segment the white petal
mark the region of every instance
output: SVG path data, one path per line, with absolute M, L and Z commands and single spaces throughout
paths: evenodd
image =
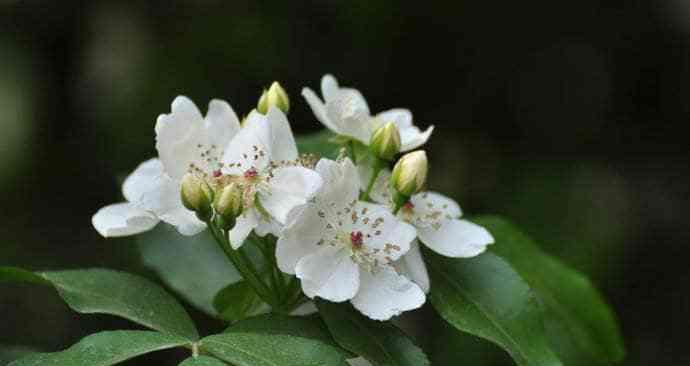
M 426 293 L 428 293 L 430 288 L 430 281 L 425 263 L 423 259 L 421 251 L 419 247 L 419 243 L 415 240 L 407 253 L 394 264 L 400 273 L 414 282 Z
M 302 167 L 295 166 L 275 169 L 271 178 L 268 191 L 259 191 L 259 198 L 262 205 L 272 216 L 281 223 L 286 223 L 288 214 L 294 207 L 304 204 L 311 198 L 322 185 L 322 180 L 318 173 L 312 170 Z
M 117 237 L 133 235 L 141 233 L 150 230 L 158 223 L 158 219 L 151 213 L 141 209 L 135 205 L 130 203 L 118 203 L 101 208 L 92 218 L 92 223 L 95 229 L 104 237 Z
M 297 264 L 296 269 L 296 275 L 302 282 L 302 287 L 304 292 L 309 298 L 320 297 L 327 300 L 335 302 L 341 302 L 351 299 L 357 292 L 359 285 L 359 266 L 350 258 L 348 249 L 327 245 L 323 245 L 314 253 L 302 258 Z
M 411 126 L 400 129 L 401 143 L 401 152 L 406 152 L 417 148 L 423 145 L 427 142 L 431 135 L 434 129 L 434 126 L 430 126 L 426 131 L 422 132 L 415 126 Z
M 350 159 L 347 158 L 339 162 L 327 159 L 322 159 L 316 164 L 315 171 L 321 176 L 323 184 L 317 195 L 316 200 L 325 206 L 333 205 L 339 210 L 350 205 L 354 201 L 358 199 L 360 188 L 358 174 L 357 170 Z
M 270 234 L 278 238 L 281 234 L 283 229 L 283 225 L 274 219 L 270 218 L 260 217 L 259 223 L 255 229 L 256 234 L 262 237 Z
M 206 224 L 198 219 L 193 212 L 183 207 L 177 210 L 168 212 L 163 215 L 159 215 L 159 218 L 163 221 L 174 226 L 180 234 L 187 236 L 194 236 L 206 229 Z
M 173 180 L 166 175 L 160 175 L 148 181 L 149 187 L 147 191 L 143 193 L 136 203 L 140 208 L 152 212 L 161 220 L 176 227 L 179 232 L 184 235 L 190 236 L 198 234 L 206 228 L 206 224 L 199 220 L 194 213 L 183 206 L 180 197 L 180 186 L 179 182 Z
M 295 274 L 295 268 L 300 259 L 312 253 L 318 248 L 317 243 L 323 238 L 323 229 L 326 225 L 325 220 L 318 215 L 319 208 L 312 203 L 297 207 L 291 212 L 289 221 L 278 240 L 276 247 L 276 257 L 278 268 L 283 272 L 291 274 Z
M 337 132 L 337 126 L 330 121 L 327 115 L 326 106 L 312 90 L 308 88 L 303 88 L 302 95 L 305 99 L 311 108 L 316 118 L 320 122 L 326 127 L 332 131 Z
M 163 167 L 159 159 L 153 158 L 141 163 L 125 180 L 122 187 L 123 194 L 126 200 L 130 202 L 137 202 L 141 201 L 146 193 L 152 190 L 152 183 L 158 180 L 161 175 L 163 175 Z
M 337 96 L 340 88 L 336 78 L 329 74 L 327 74 L 322 77 L 321 82 L 321 91 L 325 101 L 327 103 L 332 100 L 334 100 Z
M 208 110 L 204 120 L 205 122 L 205 128 L 208 133 L 216 137 L 218 141 L 225 141 L 224 145 L 218 147 L 224 149 L 226 144 L 240 131 L 240 122 L 236 114 L 230 105 L 226 101 L 218 99 L 214 99 L 209 102 Z
M 410 249 L 410 245 L 417 235 L 415 228 L 393 215 L 388 208 L 384 206 L 360 201 L 354 206 L 354 210 L 358 213 L 358 218 L 352 226 L 352 230 L 361 232 L 363 235 L 363 244 L 367 250 L 375 254 L 379 262 L 388 263 L 396 260 L 406 253 Z
M 435 192 L 430 191 L 418 193 L 412 196 L 410 200 L 413 206 L 413 225 L 420 227 L 429 226 L 433 224 L 439 224 L 448 219 L 455 219 L 461 217 L 462 213 L 460 206 L 453 199 Z
M 237 217 L 235 226 L 229 231 L 229 237 L 231 245 L 233 249 L 237 249 L 241 247 L 246 239 L 254 228 L 256 228 L 259 222 L 258 215 L 255 209 L 249 209 L 244 212 L 238 217 Z
M 334 126 L 336 132 L 356 139 L 363 143 L 368 145 L 372 133 L 375 127 L 365 100 L 361 94 L 356 89 L 341 89 L 337 97 L 326 104 L 326 115 Z
M 431 249 L 440 254 L 449 257 L 458 257 L 467 258 L 476 256 L 484 252 L 487 246 L 494 243 L 494 239 L 486 229 L 478 225 L 465 220 L 454 219 L 445 221 L 440 227 L 430 227 L 418 229 L 418 234 L 421 241 Z
M 252 167 L 259 172 L 263 171 L 268 165 L 271 159 L 271 128 L 269 122 L 266 117 L 254 110 L 249 115 L 240 131 L 230 142 L 226 149 L 222 160 L 224 164 L 223 173 L 228 174 L 241 175 Z
M 412 126 L 412 114 L 409 110 L 400 108 L 392 109 L 377 114 L 376 117 L 385 123 L 392 122 L 400 129 L 407 127 Z
M 425 295 L 419 286 L 403 276 L 398 274 L 393 268 L 387 266 L 382 268 L 374 274 L 368 271 L 362 270 L 360 273 L 360 288 L 357 294 L 351 301 L 355 308 L 371 319 L 385 321 L 406 311 L 412 310 L 421 307 L 424 303 L 426 299 Z
M 193 166 L 206 174 L 219 169 L 223 150 L 238 129 L 237 117 L 227 103 L 217 100 L 212 101 L 209 105 L 209 116 L 204 120 L 199 111 L 192 101 L 185 97 L 178 97 L 172 102 L 171 114 L 163 114 L 159 116 L 156 125 L 156 146 L 161 161 L 167 174 L 173 179 L 178 180 Z
M 281 160 L 291 161 L 298 158 L 298 152 L 295 140 L 289 123 L 285 114 L 279 109 L 275 107 L 271 107 L 266 116 L 271 128 L 272 141 L 271 152 L 271 159 L 275 161 L 283 161 Z

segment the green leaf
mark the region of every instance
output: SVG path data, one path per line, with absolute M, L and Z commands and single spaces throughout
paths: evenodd
M 434 317 L 424 324 L 425 328 L 433 335 L 433 339 L 428 339 L 426 351 L 431 361 L 432 365 L 453 365 L 458 364 L 458 360 L 462 360 L 462 365 L 481 366 L 510 365 L 515 365 L 508 353 L 504 352 L 498 345 L 480 338 L 464 332 L 460 332 L 442 319 Z
M 53 366 L 57 365 L 64 366 L 109 366 L 151 352 L 182 346 L 190 343 L 186 339 L 171 335 L 167 335 L 151 331 L 109 331 L 90 335 L 68 349 L 60 352 L 33 354 L 9 364 L 8 366 Z
M 607 305 L 602 296 L 584 275 L 570 268 L 540 250 L 533 241 L 508 221 L 498 217 L 482 217 L 475 220 L 478 224 L 485 226 L 492 234 L 496 240 L 496 244 L 490 246 L 490 250 L 508 262 L 537 293 L 547 309 L 547 328 L 550 334 L 550 338 L 556 341 L 559 353 L 568 364 L 579 364 L 588 365 L 595 361 L 608 365 L 623 359 L 625 352 L 621 335 L 613 313 Z
M 380 322 L 368 319 L 352 308 L 349 304 L 327 302 L 319 299 L 316 303 L 320 313 L 337 343 L 343 348 L 363 357 L 376 365 L 383 366 L 421 366 L 430 364 L 426 356 L 421 349 L 414 344 L 400 329 L 388 322 Z
M 165 284 L 181 297 L 199 310 L 213 316 L 219 315 L 213 306 L 214 296 L 225 287 L 241 280 L 241 276 L 235 269 L 215 242 L 208 230 L 192 237 L 179 235 L 173 227 L 166 225 L 158 225 L 154 230 L 137 236 L 137 243 L 142 261 L 146 267 L 152 269 Z
M 268 314 L 241 321 L 227 329 L 224 333 L 207 337 L 201 341 L 202 350 L 234 365 L 241 366 L 282 366 L 329 365 L 345 366 L 348 354 L 336 347 L 330 337 L 317 318 L 290 317 L 273 314 Z
M 220 291 L 215 297 L 213 301 L 213 306 L 219 314 L 220 318 L 229 322 L 233 323 L 252 315 L 256 315 L 263 303 L 251 286 L 244 281 L 241 281 L 230 285 Z
M 330 131 L 325 129 L 319 132 L 304 136 L 299 136 L 296 140 L 299 152 L 303 154 L 314 154 L 320 157 L 332 159 L 335 159 L 338 155 L 340 147 L 336 144 L 332 143 L 331 140 L 335 135 Z
M 507 351 L 519 366 L 557 366 L 561 363 L 548 344 L 543 323 L 543 310 L 534 293 L 523 279 L 502 259 L 491 253 L 486 253 L 471 259 L 457 259 L 442 257 L 428 250 L 425 251 L 432 284 L 430 298 L 433 306 L 445 320 L 459 330 L 484 338 L 497 344 Z
M 0 282 L 13 282 L 30 283 L 37 284 L 50 285 L 50 282 L 46 280 L 41 276 L 29 271 L 20 268 L 12 267 L 0 267 Z
M 182 306 L 169 294 L 156 284 L 144 278 L 127 273 L 104 269 L 71 270 L 36 273 L 4 267 L 0 271 L 0 279 L 36 283 L 49 283 L 53 285 L 66 303 L 74 310 L 81 313 L 101 313 L 119 316 L 159 331 L 184 337 L 191 340 L 198 340 L 198 334 L 194 324 Z M 43 281 L 37 279 L 42 277 Z
M 286 335 L 317 340 L 333 346 L 337 348 L 337 345 L 331 336 L 325 324 L 317 315 L 309 316 L 286 316 L 272 313 L 261 315 L 246 319 L 226 329 L 225 333 L 240 332 L 248 332 L 265 334 Z M 352 355 L 346 352 L 346 355 L 350 356 Z
M 199 356 L 197 357 L 193 357 L 189 358 L 182 362 L 179 366 L 228 366 L 223 362 L 214 358 L 206 356 Z
M 26 346 L 14 345 L 0 345 L 0 365 L 6 365 L 15 360 L 37 353 L 36 350 Z

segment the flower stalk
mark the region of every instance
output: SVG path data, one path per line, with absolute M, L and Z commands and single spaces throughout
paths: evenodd
M 374 158 L 372 169 L 372 174 L 368 182 L 366 189 L 362 195 L 361 199 L 364 201 L 370 201 L 370 196 L 375 184 L 378 177 L 386 164 L 382 159 L 378 158 Z
M 209 228 L 215 240 L 230 261 L 242 276 L 245 281 L 247 281 L 261 299 L 268 304 L 275 308 L 279 305 L 277 300 L 268 286 L 264 283 L 250 259 L 241 251 L 233 249 L 228 238 L 227 230 L 219 229 L 211 221 L 207 221 Z

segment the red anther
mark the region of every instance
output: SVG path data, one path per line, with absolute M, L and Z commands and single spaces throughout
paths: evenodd
M 252 167 L 244 172 L 244 177 L 248 179 L 251 178 L 255 178 L 258 174 L 257 170 L 256 169 Z
M 362 232 L 358 231 L 356 232 L 351 232 L 350 236 L 351 242 L 354 248 L 358 249 L 359 248 L 363 245 L 363 236 Z
M 414 205 L 411 201 L 407 201 L 403 206 L 402 208 L 406 210 L 413 210 L 415 206 Z
M 216 170 L 213 171 L 213 176 L 214 178 L 218 178 L 218 177 L 222 176 L 222 173 L 220 169 Z

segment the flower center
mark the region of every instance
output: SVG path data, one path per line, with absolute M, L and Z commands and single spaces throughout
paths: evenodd
M 248 180 L 251 180 L 257 177 L 258 175 L 258 171 L 253 167 L 244 172 L 244 178 Z
M 414 205 L 411 201 L 407 201 L 407 202 L 403 204 L 402 209 L 406 211 L 411 211 L 413 210 L 415 206 Z
M 357 231 L 355 232 L 351 232 L 350 235 L 350 241 L 352 245 L 353 249 L 358 250 L 362 248 L 363 244 L 363 235 L 361 231 Z

